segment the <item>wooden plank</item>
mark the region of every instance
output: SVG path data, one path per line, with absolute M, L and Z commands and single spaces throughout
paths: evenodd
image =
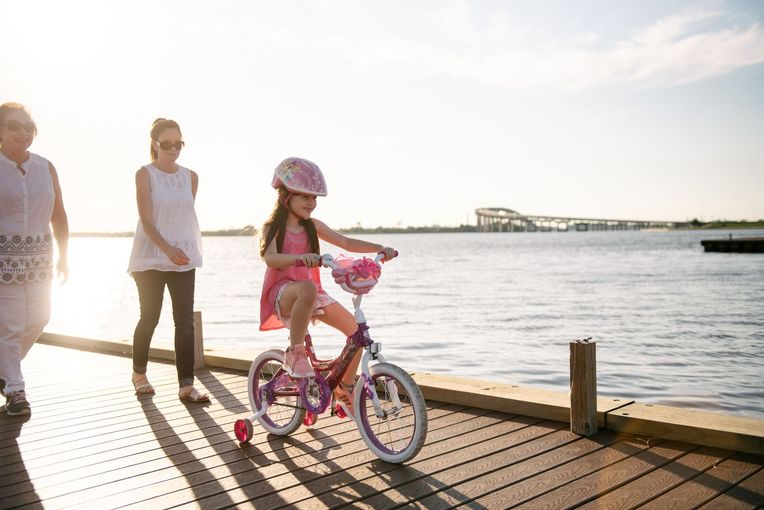
M 230 431 L 224 431 L 217 425 L 217 432 L 212 435 L 208 429 L 204 434 L 200 434 L 201 439 L 194 441 L 188 441 L 183 437 L 172 438 L 172 436 L 160 441 L 160 447 L 156 450 L 162 454 L 157 460 L 160 464 L 164 462 L 164 467 L 169 469 L 176 477 L 178 468 L 183 465 L 183 460 L 192 463 L 199 463 L 201 458 L 208 457 L 219 457 L 222 451 L 240 451 L 239 447 L 232 440 Z M 103 479 L 104 483 L 113 483 L 126 475 L 132 481 L 130 469 L 117 472 L 106 473 L 114 479 Z M 68 493 L 74 492 L 74 499 L 81 502 L 85 495 L 84 493 L 76 494 L 77 490 L 88 486 L 78 486 L 67 484 L 62 484 Z M 156 477 L 156 471 L 148 474 L 146 470 L 150 463 L 141 463 L 133 466 L 138 468 L 138 473 L 145 473 L 150 477 Z M 83 483 L 99 485 L 98 475 L 85 479 Z M 216 444 L 212 442 L 207 449 L 207 442 L 216 436 L 224 438 Z M 262 430 L 260 434 L 261 441 L 265 441 L 265 434 Z M 183 459 L 183 455 L 187 456 Z
M 112 453 L 111 457 L 103 459 L 99 463 L 91 465 L 85 464 L 74 469 L 79 476 L 72 481 L 67 472 L 63 475 L 48 477 L 46 483 L 37 483 L 38 479 L 35 475 L 35 470 L 31 469 L 28 471 L 34 478 L 36 482 L 37 493 L 44 499 L 52 499 L 63 494 L 67 494 L 102 483 L 109 484 L 118 481 L 133 471 L 144 473 L 143 465 L 134 462 L 126 469 L 121 470 L 114 466 L 120 458 L 118 453 Z M 164 462 L 166 467 L 176 470 L 173 459 L 168 456 L 164 447 L 154 444 L 152 452 L 158 452 L 159 463 Z M 190 446 L 198 448 L 205 446 L 207 437 L 203 437 L 203 440 L 191 441 Z M 225 436 L 225 441 L 219 439 L 218 443 L 230 443 L 230 433 L 219 431 L 218 436 Z M 207 435 L 214 438 L 216 436 L 208 431 Z M 2 488 L 3 493 L 10 488 Z M 189 449 L 181 451 L 191 453 Z M 103 474 L 98 472 L 102 470 Z
M 570 418 L 570 398 L 566 393 L 527 387 L 448 376 L 439 376 L 428 373 L 412 373 L 412 376 L 420 387 L 426 399 L 451 402 L 474 407 L 568 423 Z M 605 428 L 607 413 L 633 402 L 631 399 L 599 397 L 597 401 L 597 423 L 600 428 Z
M 77 414 L 62 421 L 62 416 L 67 415 L 66 409 L 53 404 L 47 406 L 55 408 L 55 412 L 49 412 L 42 418 L 36 414 L 25 429 L 19 444 L 34 443 L 38 449 L 46 447 L 46 441 L 54 441 L 60 446 L 64 440 L 72 440 L 72 436 L 66 435 L 69 430 L 82 432 L 98 429 L 114 422 L 129 428 L 130 423 L 126 419 L 132 416 L 134 420 L 151 415 L 152 411 L 144 406 L 158 406 L 162 408 L 179 412 L 186 408 L 177 398 L 174 387 L 170 395 L 156 396 L 150 400 L 144 397 L 136 397 L 122 390 L 122 395 L 115 397 L 110 395 L 90 397 Z M 208 391 L 215 391 L 224 389 L 223 382 L 230 388 L 237 387 L 231 383 L 232 379 L 223 379 L 208 385 Z M 246 385 L 240 382 L 238 386 L 242 396 L 246 396 Z M 142 408 L 146 409 L 146 413 L 135 413 Z M 5 441 L 0 440 L 0 449 Z M 241 406 L 245 405 L 236 399 Z
M 273 508 L 285 503 L 291 506 L 298 497 L 315 497 L 314 488 L 322 491 L 336 483 L 350 483 L 359 472 L 368 473 L 370 465 L 377 465 L 382 469 L 395 469 L 395 466 L 375 461 L 375 456 L 369 451 L 356 433 L 357 440 L 352 449 L 331 448 L 324 453 L 308 449 L 308 445 L 299 445 L 306 454 L 297 456 L 295 450 L 282 452 L 278 457 L 277 467 L 269 471 L 267 479 L 244 485 L 233 484 L 224 491 L 206 493 L 206 497 L 197 502 L 191 499 L 186 502 L 190 508 L 198 504 L 211 508 L 219 508 L 230 501 L 236 504 L 248 502 L 259 508 Z M 440 423 L 436 420 L 432 423 L 435 427 L 428 436 L 428 440 L 418 457 L 428 457 L 443 451 L 453 439 L 465 436 L 481 436 L 493 434 L 503 420 L 494 416 L 486 415 L 465 419 L 465 414 L 453 413 Z M 284 442 L 292 446 L 298 445 L 290 439 L 273 438 L 275 443 Z M 161 506 L 163 500 L 157 499 L 150 502 Z M 209 489 L 200 486 L 196 491 Z
M 720 461 L 732 455 L 732 451 L 705 447 L 691 452 L 634 480 L 603 495 L 579 508 L 589 510 L 606 508 L 614 510 L 635 508 L 680 485 L 712 467 Z
M 204 439 L 209 439 L 210 435 L 209 430 L 197 441 L 190 441 L 184 436 L 179 437 L 175 440 L 161 443 L 161 450 L 171 462 L 158 466 L 160 470 L 164 469 L 166 474 L 155 471 L 148 473 L 145 481 L 141 478 L 132 477 L 128 480 L 117 483 L 118 492 L 152 486 L 150 490 L 156 490 L 163 479 L 173 480 L 179 477 L 178 468 L 183 469 L 183 475 L 189 475 L 199 472 L 206 473 L 209 467 L 219 464 L 218 459 L 212 459 L 213 464 L 209 464 L 207 460 L 204 460 L 204 468 L 194 469 L 185 464 L 190 463 L 198 463 L 205 458 L 232 452 L 240 454 L 242 448 L 232 439 L 230 431 L 219 430 L 218 434 L 224 438 L 220 444 L 211 444 L 215 450 L 209 454 L 205 450 L 206 445 Z M 348 420 L 326 419 L 318 422 L 328 424 L 322 429 L 316 427 L 312 430 L 302 430 L 291 438 L 296 441 L 309 441 L 314 435 L 319 434 L 334 438 L 341 437 L 340 431 L 350 432 L 348 437 L 351 442 L 359 439 L 352 423 Z M 268 436 L 262 429 L 256 429 L 257 434 L 250 445 L 244 445 L 248 448 L 255 446 L 268 445 Z M 90 494 L 80 491 L 77 497 L 81 499 L 90 497 Z M 142 489 L 134 491 L 141 496 L 146 497 L 146 492 Z M 97 493 L 93 497 L 97 499 L 105 494 Z M 128 493 L 120 500 L 124 503 Z M 234 455 L 233 460 L 242 460 Z M 447 408 L 443 408 L 445 413 L 450 412 Z M 432 413 L 436 415 L 441 411 L 437 410 Z M 202 447 L 201 451 L 195 447 Z
M 760 469 L 755 473 L 727 491 L 700 507 L 700 510 L 712 510 L 716 509 L 731 510 L 740 510 L 764 507 L 764 469 Z
M 85 476 L 88 482 L 93 480 L 92 476 L 106 475 L 113 470 L 145 462 L 152 456 L 167 461 L 162 451 L 158 450 L 155 440 L 141 440 L 139 435 L 131 445 L 121 448 L 107 448 L 101 453 L 79 456 L 77 449 L 66 452 L 52 463 L 46 458 L 39 459 L 39 462 L 27 461 L 21 465 L 23 469 L 34 473 L 37 486 L 43 488 L 54 485 L 65 485 L 72 481 L 76 486 L 77 479 Z M 212 420 L 189 420 L 173 422 L 172 429 L 182 444 L 193 444 L 195 439 L 203 439 L 205 445 L 215 440 L 217 435 L 222 438 L 219 442 L 231 442 L 230 428 L 216 433 L 215 429 L 219 426 Z M 19 473 L 13 473 L 1 477 L 0 486 L 15 483 Z M 213 419 L 217 416 L 228 417 L 229 413 L 224 410 L 209 416 Z M 171 448 L 171 444 L 165 440 L 162 450 Z M 72 489 L 75 485 L 67 485 L 66 490 Z M 108 470 L 103 467 L 103 463 L 108 463 Z M 68 452 L 72 456 L 67 459 Z
M 100 410 L 96 402 L 95 407 L 85 410 L 86 416 L 81 418 L 77 415 L 71 415 L 77 417 L 67 419 L 67 412 L 59 412 L 52 414 L 46 423 L 41 420 L 34 426 L 36 420 L 31 420 L 24 431 L 26 437 L 32 439 L 29 452 L 49 445 L 40 443 L 40 438 L 33 437 L 39 433 L 53 435 L 56 431 L 60 431 L 69 426 L 79 430 L 93 427 L 91 423 L 96 422 L 96 428 L 99 421 L 111 420 L 115 418 L 128 419 L 132 416 L 144 418 L 142 424 L 146 423 L 145 418 L 161 409 L 170 412 L 181 412 L 188 409 L 177 398 L 174 394 L 163 398 L 141 398 L 137 399 L 132 396 L 123 397 L 130 400 L 121 401 L 114 405 L 102 404 Z M 243 404 L 234 396 L 222 398 L 223 400 L 234 398 L 237 406 L 243 407 Z M 65 444 L 67 438 L 54 438 L 50 440 L 57 440 L 57 445 Z M 129 428 L 129 423 L 123 420 L 124 428 Z M 223 385 L 217 384 L 217 389 L 221 389 Z M 246 391 L 242 384 L 241 391 Z M 203 406 L 195 406 L 201 409 Z M 226 404 L 229 408 L 231 404 Z
M 234 422 L 232 417 L 225 423 L 227 431 L 220 428 L 214 421 L 212 426 L 205 425 L 209 420 L 201 421 L 195 419 L 195 423 L 191 423 L 187 433 L 174 422 L 171 430 L 172 434 L 178 434 L 177 444 L 184 446 L 187 444 L 194 444 L 193 435 L 197 435 L 201 440 L 213 438 L 217 435 L 224 437 L 223 441 L 233 444 L 229 427 Z M 160 453 L 165 452 L 169 454 L 171 453 L 170 449 L 174 447 L 172 443 L 168 441 L 165 433 L 155 428 L 155 432 L 160 432 L 162 436 L 158 436 L 162 447 Z M 123 450 L 117 450 L 118 458 L 122 458 L 126 452 Z M 148 441 L 150 447 L 156 449 L 155 441 Z M 175 466 L 177 458 L 173 458 L 171 463 L 166 464 Z M 225 416 L 230 416 L 230 413 L 224 411 L 218 411 Z M 136 452 L 127 452 L 134 456 Z M 320 429 L 314 428 L 314 432 Z M 247 379 L 241 378 L 242 382 Z M 71 485 L 66 488 L 72 489 Z M 90 477 L 87 482 L 91 482 Z M 85 457 L 89 459 L 94 457 Z
M 246 378 L 242 377 L 240 378 L 242 382 L 243 385 L 244 381 L 246 381 Z M 143 420 L 145 423 L 145 416 Z M 197 425 L 200 425 L 198 422 Z
M 278 465 L 276 458 L 271 454 L 264 456 L 258 464 L 253 464 L 247 457 L 244 450 L 239 448 L 222 453 L 214 448 L 208 454 L 186 450 L 172 456 L 166 455 L 168 461 L 150 473 L 136 472 L 133 477 L 111 480 L 105 485 L 95 485 L 55 498 L 49 497 L 45 500 L 58 505 L 69 505 L 84 501 L 94 506 L 113 507 L 133 504 L 145 508 L 167 508 L 171 503 L 157 503 L 153 500 L 165 498 L 176 504 L 182 502 L 183 494 L 187 491 L 195 498 L 203 496 L 205 492 L 196 490 L 202 486 L 207 490 L 223 491 L 228 484 L 245 485 L 264 476 L 268 468 Z M 231 478 L 228 466 L 241 466 L 235 475 Z M 266 441 L 264 436 L 259 441 Z
M 420 500 L 412 501 L 410 507 L 425 509 L 447 509 L 483 497 L 503 488 L 509 487 L 521 481 L 530 479 L 539 473 L 543 473 L 623 440 L 623 436 L 610 432 L 601 432 L 595 440 L 574 436 L 575 440 L 561 445 L 549 451 L 515 464 L 506 465 L 495 471 L 473 478 L 465 477 L 464 481 L 454 485 L 448 489 L 434 493 Z
M 74 349 L 81 349 L 99 353 L 130 357 L 132 353 L 132 340 L 125 339 L 113 341 L 93 339 L 43 332 L 37 343 Z M 247 371 L 251 365 L 252 359 L 236 358 L 229 356 L 212 355 L 209 349 L 205 349 L 205 366 Z M 151 360 L 164 360 L 174 362 L 174 349 L 151 347 L 149 353 Z
M 426 446 L 404 467 L 381 462 L 366 448 L 352 422 L 323 416 L 312 430 L 302 428 L 290 438 L 274 437 L 257 427 L 251 444 L 239 445 L 231 435 L 234 420 L 249 413 L 245 373 L 226 370 L 198 371 L 199 384 L 214 395 L 210 406 L 186 405 L 177 399 L 177 378 L 173 364 L 152 361 L 149 370 L 158 395 L 147 398 L 134 396 L 129 381 L 131 359 L 43 345 L 36 346 L 25 362 L 34 415 L 27 421 L 0 415 L 0 506 L 58 507 L 73 506 L 149 508 L 175 506 L 190 508 L 251 507 L 263 508 L 388 507 L 448 508 L 464 504 L 474 507 L 585 505 L 589 508 L 625 508 L 645 503 L 656 508 L 679 501 L 711 508 L 750 508 L 761 505 L 764 457 L 739 454 L 706 448 L 685 454 L 693 446 L 650 440 L 646 442 L 604 430 L 591 438 L 577 438 L 563 429 L 565 420 L 545 425 L 540 419 L 489 411 L 493 398 L 507 390 L 502 385 L 474 387 L 482 382 L 456 380 L 458 399 L 477 399 L 481 408 L 427 401 L 431 425 Z M 77 413 L 71 413 L 70 395 L 78 395 Z M 60 372 L 60 364 L 81 368 Z
M 632 434 L 644 435 L 757 454 L 764 454 L 764 420 L 706 412 L 692 409 L 684 409 L 658 405 L 634 403 L 609 413 L 607 421 L 608 428 Z
M 599 448 L 587 454 L 571 460 L 566 463 L 545 471 L 532 468 L 520 482 L 505 486 L 485 496 L 475 499 L 475 503 L 479 504 L 487 508 L 506 508 L 522 504 L 564 485 L 597 471 L 601 471 L 624 459 L 638 454 L 649 447 L 643 441 L 627 438 L 622 441 Z M 581 441 L 588 441 L 595 438 L 594 445 L 600 435 L 588 439 L 582 438 Z
M 356 493 L 355 497 L 347 502 L 349 507 L 375 509 L 395 505 L 409 504 L 437 493 L 438 499 L 425 503 L 426 508 L 436 507 L 442 493 L 447 493 L 452 500 L 449 504 L 466 501 L 471 497 L 461 491 L 471 487 L 469 480 L 488 476 L 495 471 L 578 440 L 577 436 L 564 429 L 566 424 L 558 422 L 546 422 L 517 431 L 512 431 L 485 442 L 465 447 L 454 447 L 458 455 L 451 455 L 446 459 L 433 459 L 412 463 L 406 467 L 358 481 L 343 489 L 343 493 Z M 310 508 L 311 501 L 301 501 L 295 508 Z
M 764 454 L 764 420 L 706 413 L 717 418 L 713 420 L 717 426 L 712 430 L 700 430 L 695 426 L 708 420 L 703 417 L 696 419 L 699 411 L 669 408 L 661 414 L 689 419 L 689 423 L 667 422 L 636 419 L 639 410 L 633 407 L 631 412 L 620 409 L 624 406 L 660 407 L 647 404 L 636 404 L 626 399 L 598 397 L 597 402 L 597 426 L 631 433 L 684 441 L 710 446 Z M 564 393 L 483 381 L 422 373 L 414 374 L 427 399 L 559 421 L 569 421 L 570 405 L 568 396 Z M 124 346 L 117 342 L 91 341 L 74 337 L 67 337 L 62 340 L 56 335 L 49 334 L 44 341 L 60 341 L 65 345 L 119 352 L 124 352 Z M 206 353 L 207 366 L 216 366 L 245 370 L 249 369 L 250 360 L 211 355 Z M 157 354 L 172 360 L 172 351 Z M 743 424 L 741 433 L 740 420 L 749 420 L 749 424 Z M 729 422 L 731 430 L 724 429 Z
M 761 469 L 762 457 L 744 453 L 738 453 L 676 488 L 653 500 L 640 508 L 645 510 L 682 509 L 695 508 L 708 502 L 725 492 L 729 490 L 743 480 Z
M 151 418 L 155 416 L 161 418 L 164 424 L 161 428 L 167 428 L 171 426 L 162 412 L 162 408 L 153 403 L 147 403 L 143 406 L 135 404 L 130 419 L 118 415 L 115 419 L 97 421 L 76 426 L 69 430 L 64 424 L 58 434 L 50 434 L 44 431 L 42 435 L 32 434 L 30 441 L 16 441 L 23 449 L 26 462 L 39 458 L 51 460 L 58 452 L 76 451 L 80 453 L 83 446 L 89 445 L 95 441 L 108 446 L 110 442 L 117 441 L 147 432 L 152 431 L 154 423 Z M 189 411 L 186 407 L 175 398 L 167 410 L 172 414 L 176 414 L 180 416 L 193 416 L 201 414 L 204 408 L 200 406 Z M 1 452 L 0 460 L 8 463 Z M 193 423 L 193 420 L 187 419 L 183 423 Z
M 600 470 L 574 480 L 555 489 L 547 492 L 534 499 L 523 503 L 523 509 L 536 510 L 544 509 L 555 510 L 562 508 L 572 508 L 593 500 L 613 489 L 635 480 L 669 463 L 685 454 L 688 448 L 693 449 L 697 447 L 681 443 L 669 442 L 664 442 L 658 445 L 615 463 L 606 469 Z

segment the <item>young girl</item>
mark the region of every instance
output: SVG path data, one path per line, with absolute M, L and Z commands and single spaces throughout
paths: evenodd
M 341 235 L 311 216 L 316 204 L 316 196 L 326 196 L 327 190 L 323 174 L 316 164 L 304 159 L 288 158 L 279 164 L 273 175 L 272 186 L 278 190 L 278 199 L 273 211 L 262 229 L 260 253 L 268 267 L 265 277 L 261 297 L 261 331 L 289 327 L 290 345 L 285 354 L 284 368 L 291 376 L 297 378 L 312 377 L 314 373 L 308 361 L 304 341 L 310 318 L 319 320 L 339 330 L 346 336 L 352 335 L 357 328 L 354 316 L 321 288 L 319 268 L 320 263 L 319 238 L 350 252 L 365 253 L 384 253 L 387 261 L 394 256 L 395 250 L 381 245 Z M 360 349 L 347 369 L 340 385 L 335 390 L 335 397 L 352 413 L 352 388 L 361 355 Z

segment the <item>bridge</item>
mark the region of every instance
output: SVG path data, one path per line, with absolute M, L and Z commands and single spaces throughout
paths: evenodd
M 477 219 L 477 232 L 543 232 L 562 231 L 615 231 L 653 229 L 667 229 L 683 227 L 687 226 L 687 222 L 642 220 L 626 220 L 583 218 L 534 215 L 525 215 L 513 210 L 505 208 L 477 208 L 475 212 Z

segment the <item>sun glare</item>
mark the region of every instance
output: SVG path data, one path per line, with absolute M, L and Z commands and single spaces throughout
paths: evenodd
M 62 284 L 60 280 L 54 282 L 52 296 L 52 317 L 48 330 L 59 333 L 91 338 L 109 338 L 108 332 L 115 329 L 125 330 L 125 338 L 131 333 L 138 316 L 137 299 L 128 298 L 137 294 L 125 287 L 134 287 L 134 283 L 125 271 L 130 250 L 131 238 L 76 238 L 70 244 L 69 254 L 70 268 L 70 276 L 68 281 Z

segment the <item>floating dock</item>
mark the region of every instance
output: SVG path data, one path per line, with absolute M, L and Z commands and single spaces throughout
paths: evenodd
M 689 425 L 665 408 L 655 415 L 648 407 L 617 399 L 598 400 L 598 420 L 603 428 L 590 438 L 571 433 L 566 419 L 565 394 L 426 374 L 414 374 L 427 399 L 430 430 L 423 450 L 406 465 L 391 465 L 378 460 L 366 447 L 351 421 L 322 415 L 312 429 L 300 428 L 292 437 L 271 436 L 256 426 L 252 442 L 240 446 L 231 432 L 234 420 L 248 414 L 247 375 L 243 370 L 209 367 L 197 371 L 197 387 L 213 396 L 209 405 L 184 404 L 178 400 L 175 366 L 154 356 L 147 371 L 157 395 L 136 397 L 130 384 L 131 360 L 126 357 L 43 344 L 34 346 L 24 364 L 33 413 L 30 419 L 0 415 L 0 508 L 63 508 L 317 508 L 484 508 L 699 508 L 757 508 L 764 504 L 764 455 L 740 451 L 735 444 L 754 450 L 762 447 L 763 421 L 700 413 L 697 422 Z M 742 430 L 701 432 L 718 426 L 709 417 L 729 420 L 720 429 L 742 426 Z M 65 343 L 67 337 L 45 334 L 41 342 Z M 678 433 L 687 439 L 683 441 L 660 437 Z M 717 441 L 734 446 L 730 448 L 703 445 Z M 662 416 L 662 428 L 654 422 Z
M 764 253 L 764 237 L 745 237 L 733 238 L 731 234 L 728 239 L 720 239 L 702 240 L 701 244 L 704 248 L 706 252 L 724 252 L 747 253 Z

